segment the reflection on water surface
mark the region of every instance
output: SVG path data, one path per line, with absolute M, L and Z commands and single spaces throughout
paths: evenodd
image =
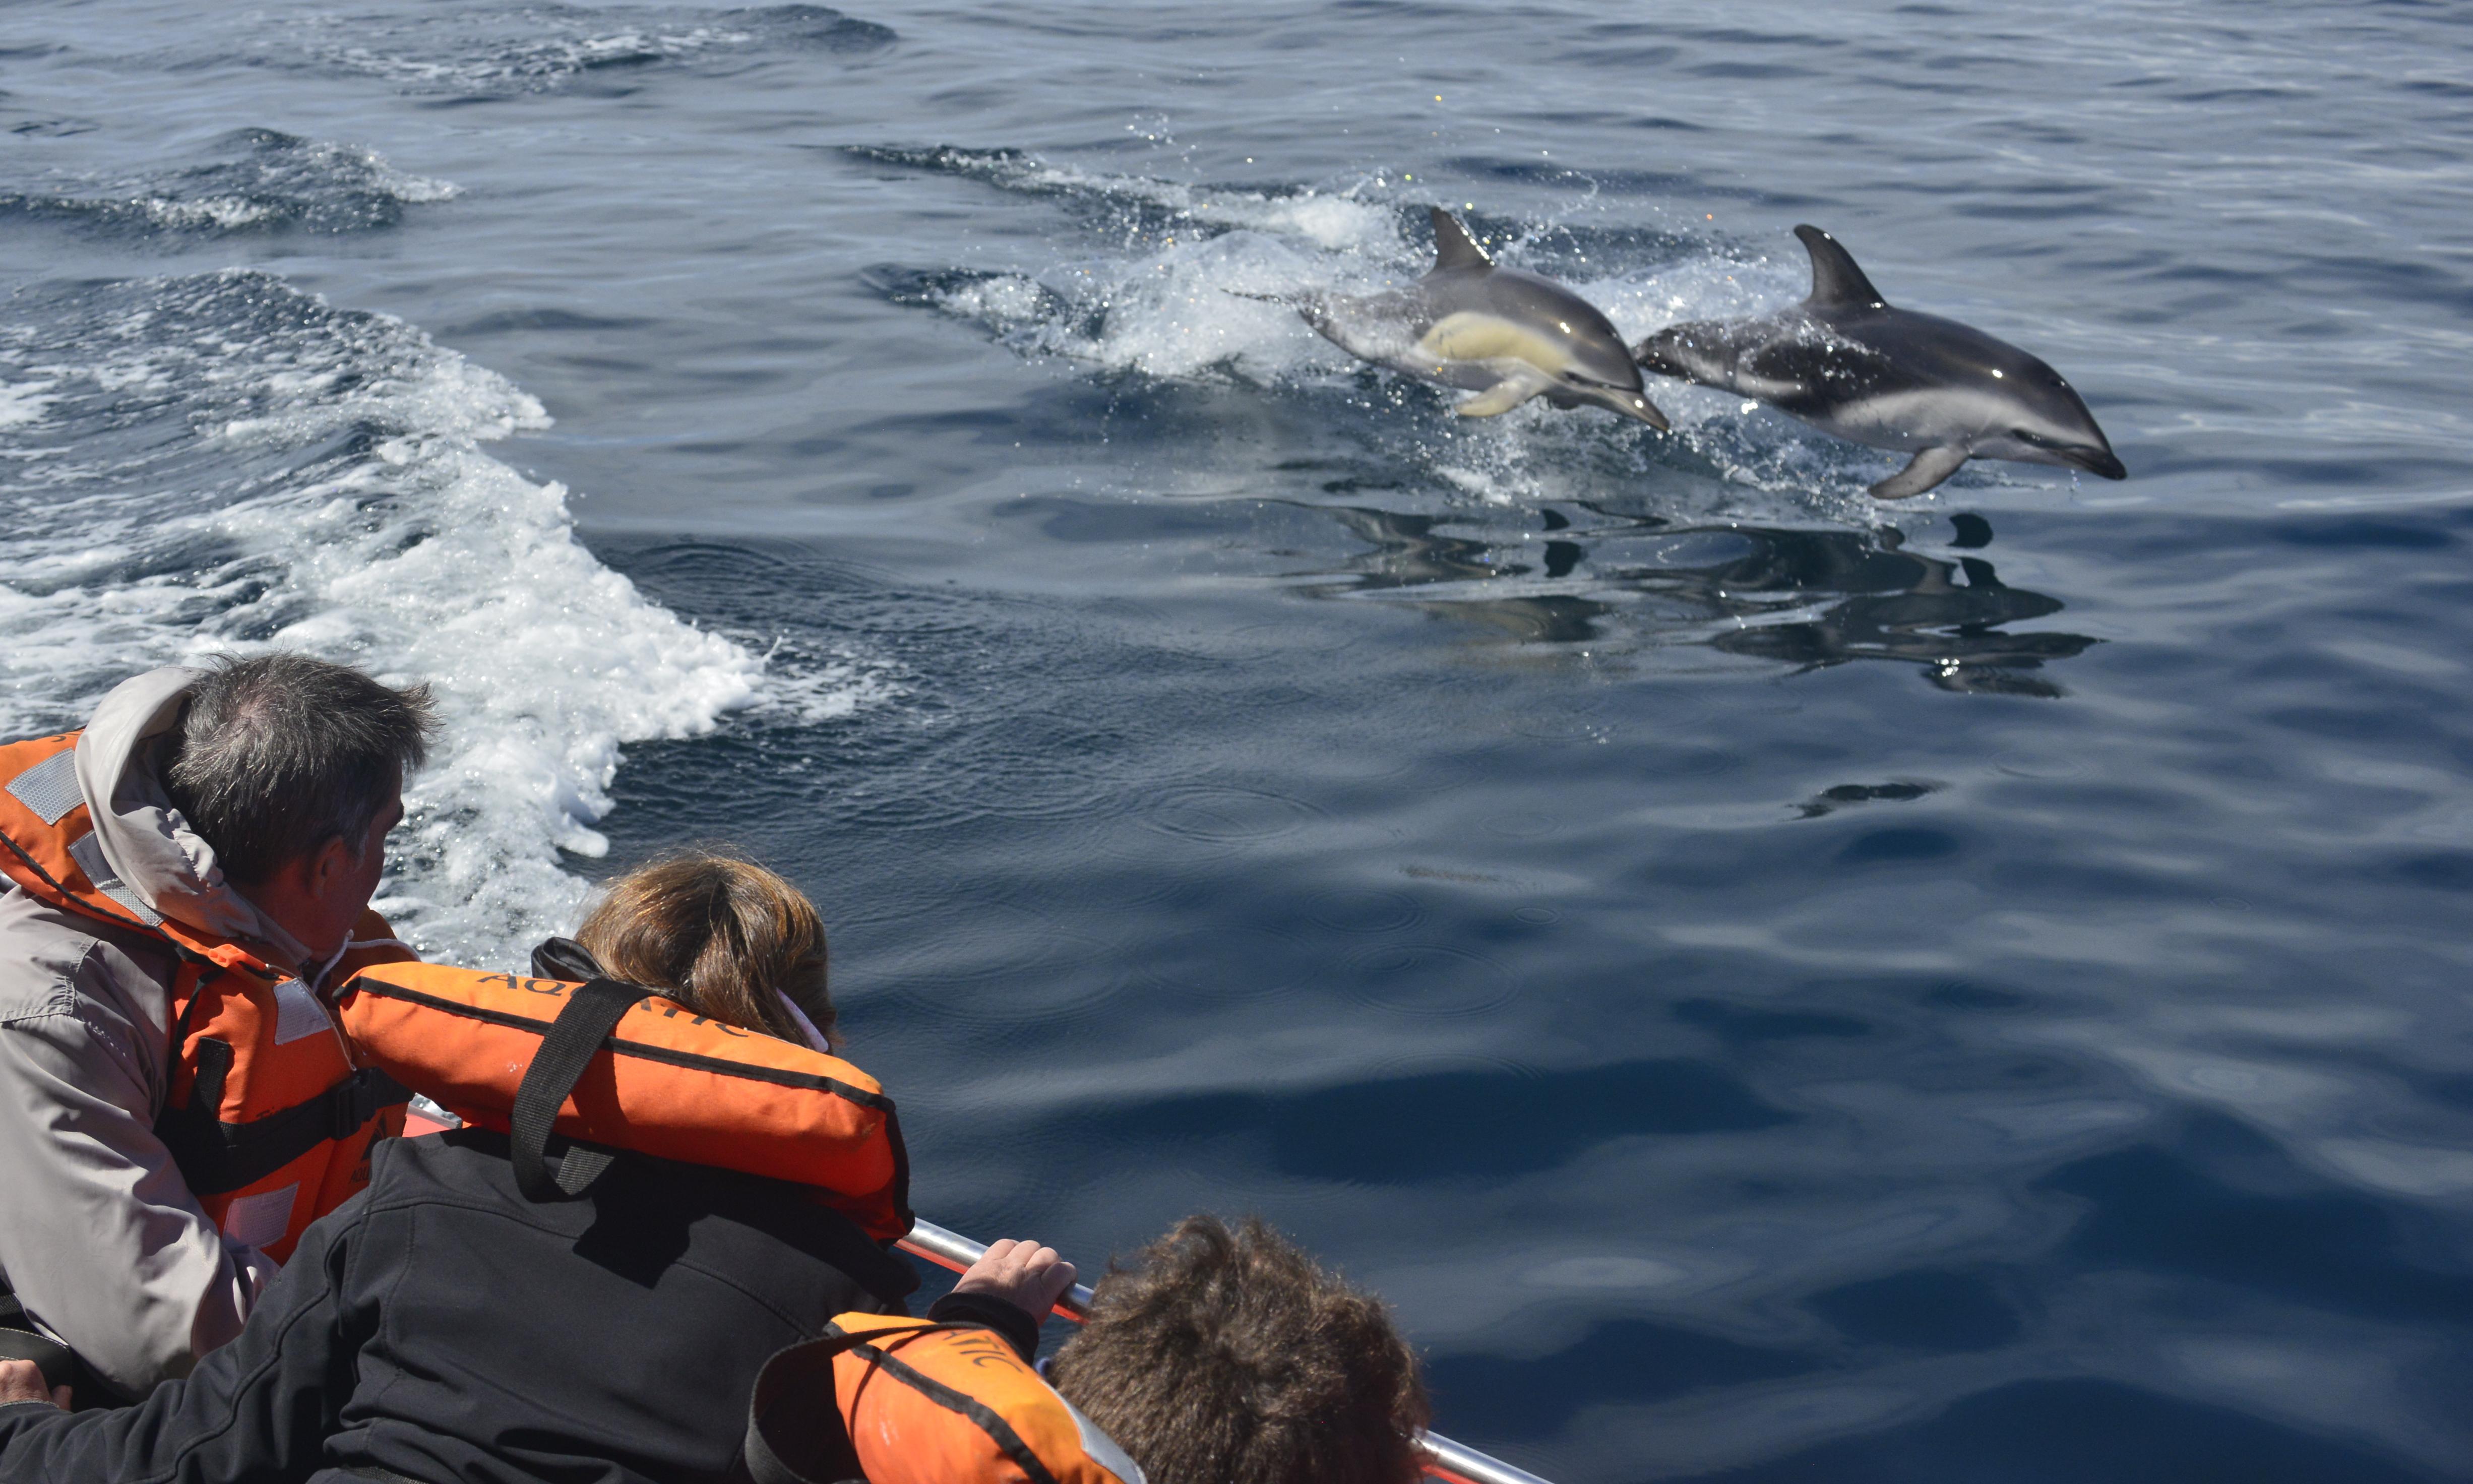
M 2063 600 L 2002 583 L 1992 561 L 1972 554 L 1942 559 L 1905 549 L 1900 532 L 1697 524 L 1582 505 L 1577 517 L 1550 508 L 1542 512 L 1544 532 L 1485 530 L 1482 515 L 1412 514 L 1367 506 L 1321 507 L 1368 546 L 1337 566 L 1306 573 L 1305 590 L 1326 596 L 1378 595 L 1408 598 L 1439 614 L 1488 625 L 1520 644 L 1643 646 L 1685 642 L 1810 669 L 1863 658 L 1917 663 L 1934 685 L 1947 690 L 2058 697 L 2062 687 L 2037 672 L 2099 642 L 2088 635 L 2041 630 L 2014 634 L 2004 627 L 2060 613 Z M 1983 516 L 1963 514 L 1954 519 L 1959 547 L 1985 547 L 1993 536 Z

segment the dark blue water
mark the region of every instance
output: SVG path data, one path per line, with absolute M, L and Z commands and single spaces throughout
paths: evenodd
M 2473 1478 L 2473 480 L 2464 370 L 2473 341 L 2473 12 L 2453 4 L 1590 8 L 1572 5 L 638 7 L 374 2 L 353 7 L 31 4 L 0 22 L 0 732 L 62 725 L 134 669 L 228 646 L 293 644 L 438 683 L 455 728 L 419 800 L 386 904 L 433 951 L 497 966 L 575 914 L 590 880 L 684 838 L 737 842 L 788 870 L 825 908 L 853 1052 L 900 1095 L 926 1215 L 968 1232 L 1044 1235 L 1092 1265 L 1194 1208 L 1262 1212 L 1391 1301 L 1429 1358 L 1443 1430 L 1559 1480 L 2368 1481 Z M 2044 355 L 2081 390 L 2133 473 L 2120 486 L 1997 463 L 1894 508 L 1861 494 L 1892 462 L 1717 394 L 1660 385 L 1674 434 L 1543 408 L 1465 423 L 1441 393 L 1350 364 L 1259 293 L 1396 284 L 1424 268 L 1426 204 L 1460 209 L 1505 259 L 1575 283 L 1634 337 L 1674 320 L 1767 310 L 1802 293 L 1798 221 L 1835 231 L 1894 301 L 1968 320 Z

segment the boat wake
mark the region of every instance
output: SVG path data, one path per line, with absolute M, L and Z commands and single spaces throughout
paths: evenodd
M 396 319 L 336 309 L 263 272 L 233 271 L 139 280 L 36 285 L 9 301 L 0 348 L 0 735 L 25 735 L 78 725 L 102 691 L 139 670 L 219 653 L 295 648 L 435 687 L 448 728 L 442 749 L 412 788 L 392 874 L 378 904 L 423 951 L 474 965 L 503 964 L 544 932 L 568 925 L 587 887 L 563 862 L 607 849 L 592 825 L 612 806 L 608 789 L 627 743 L 708 733 L 734 712 L 769 712 L 793 725 L 832 718 L 887 696 L 883 677 L 846 656 L 767 657 L 750 643 L 699 630 L 651 602 L 575 540 L 564 488 L 528 479 L 485 451 L 484 444 L 549 421 L 538 400 Z

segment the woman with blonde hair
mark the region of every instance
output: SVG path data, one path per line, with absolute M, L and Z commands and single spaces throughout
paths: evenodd
M 0 1361 L 0 1482 L 122 1477 L 433 1484 L 658 1484 L 721 1478 L 738 1455 L 755 1380 L 766 1359 L 846 1311 L 900 1313 L 917 1281 L 910 1268 L 806 1185 L 621 1152 L 567 1200 L 533 1201 L 520 1190 L 506 1135 L 465 1129 L 376 1145 L 368 1190 L 311 1227 L 238 1337 L 132 1408 L 72 1414 L 9 1403 L 44 1397 L 31 1364 Z M 537 977 L 641 987 L 714 1022 L 826 1050 L 835 1040 L 823 925 L 812 904 L 779 874 L 727 853 L 690 850 L 657 860 L 612 882 L 571 940 L 554 938 L 535 952 Z M 1027 1354 L 1042 1316 L 1074 1275 L 1051 1249 L 999 1242 L 930 1317 L 993 1328 Z
M 826 1051 L 838 1048 L 835 1012 L 828 996 L 827 945 L 822 919 L 808 899 L 781 876 L 753 862 L 709 849 L 675 852 L 634 870 L 611 884 L 571 940 L 553 938 L 534 951 L 535 974 L 566 979 L 609 978 L 655 989 L 703 1016 Z

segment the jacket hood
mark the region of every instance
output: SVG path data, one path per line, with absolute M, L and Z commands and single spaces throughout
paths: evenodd
M 179 721 L 203 670 L 166 666 L 120 683 L 100 702 L 77 746 L 75 771 L 101 850 L 121 882 L 146 899 L 159 914 L 206 935 L 270 948 L 275 962 L 298 968 L 308 958 L 301 944 L 226 880 L 212 847 L 195 832 L 166 797 L 159 771 L 167 735 Z

